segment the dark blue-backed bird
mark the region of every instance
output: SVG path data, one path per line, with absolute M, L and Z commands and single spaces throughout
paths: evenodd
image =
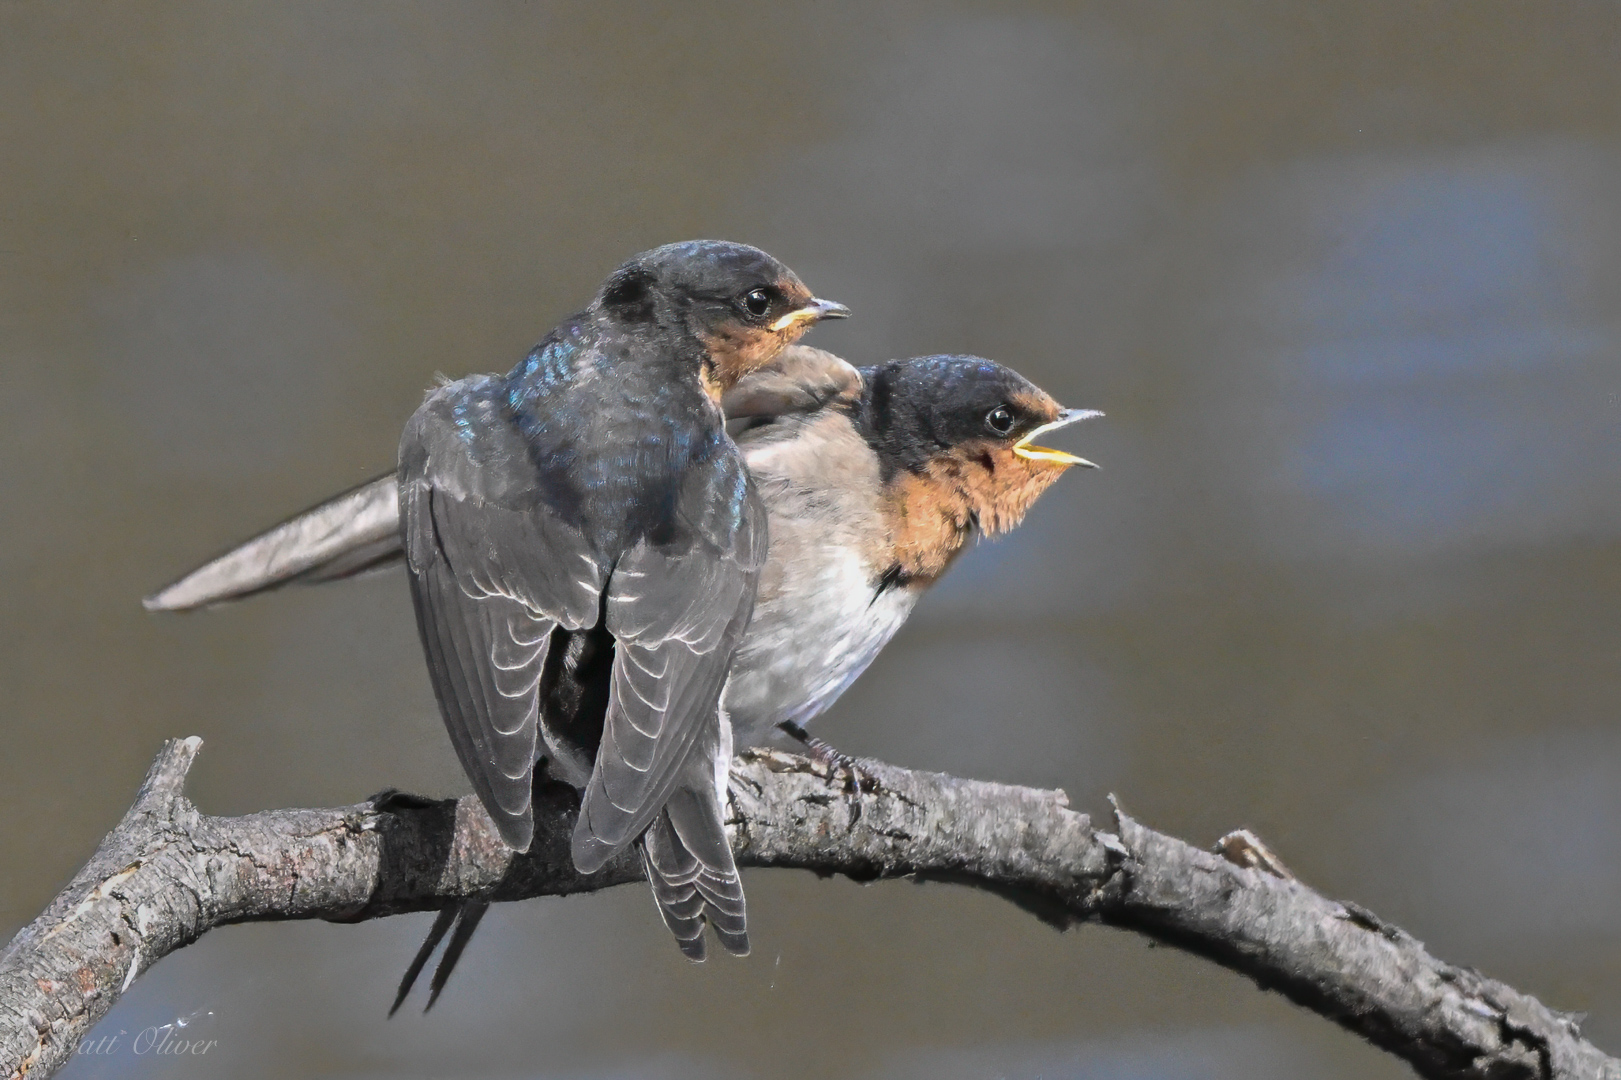
M 731 736 L 717 706 L 734 650 L 750 618 L 768 541 L 765 509 L 723 422 L 721 395 L 821 320 L 849 315 L 844 306 L 817 299 L 786 266 L 757 248 L 718 240 L 662 246 L 632 258 L 611 275 L 585 310 L 560 322 L 508 375 L 470 377 L 433 389 L 405 427 L 398 458 L 401 532 L 423 646 L 442 715 L 461 764 L 507 845 L 522 853 L 533 839 L 531 792 L 537 757 L 583 792 L 571 850 L 578 871 L 590 874 L 637 840 L 660 907 L 689 957 L 703 957 L 705 921 L 734 954 L 748 952 L 743 892 L 721 820 Z
M 753 617 L 737 650 L 723 697 L 724 713 L 740 747 L 765 742 L 779 730 L 813 743 L 803 726 L 835 701 L 898 630 L 923 592 L 944 573 L 976 533 L 995 535 L 1017 526 L 1034 502 L 1069 466 L 1092 464 L 1072 454 L 1039 446 L 1037 437 L 1098 413 L 1061 407 L 1050 396 L 1005 366 L 972 355 L 923 357 L 858 370 L 829 353 L 797 345 L 737 383 L 723 400 L 727 420 L 768 513 L 770 543 Z M 232 600 L 290 583 L 330 581 L 401 561 L 399 482 L 390 474 L 338 496 L 232 549 L 147 600 L 153 610 L 184 610 Z M 477 904 L 445 912 L 401 986 L 402 994 L 458 915 L 458 929 L 433 980 L 437 992 L 485 907 Z M 594 672 L 600 686 L 611 644 L 578 668 Z

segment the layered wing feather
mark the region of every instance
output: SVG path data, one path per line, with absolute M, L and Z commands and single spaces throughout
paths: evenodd
M 862 394 L 863 381 L 858 369 L 831 353 L 797 344 L 786 349 L 770 363 L 742 379 L 727 392 L 722 401 L 728 432 L 742 444 L 746 433 L 751 440 L 766 437 L 792 437 L 794 426 L 779 423 L 785 420 L 806 420 L 830 406 L 855 404 Z
M 573 839 L 573 858 L 582 872 L 591 872 L 648 828 L 677 786 L 695 749 L 710 769 L 719 738 L 718 700 L 734 651 L 748 622 L 768 540 L 764 509 L 738 457 L 727 454 L 694 473 L 675 504 L 677 529 L 661 542 L 645 538 L 620 559 L 608 588 L 605 625 L 615 638 L 616 653 L 602 738 Z
M 534 832 L 530 801 L 538 730 L 538 688 L 554 629 L 576 630 L 596 623 L 606 574 L 582 534 L 534 496 L 533 477 L 521 439 L 502 416 L 493 379 L 479 377 L 436 390 L 412 418 L 402 438 L 400 484 L 403 535 L 421 636 L 442 714 L 460 761 L 505 841 L 516 850 L 527 850 Z
M 318 583 L 348 577 L 395 562 L 402 556 L 396 471 L 331 498 L 236 547 L 142 601 L 148 610 L 186 610 L 245 597 L 290 583 Z

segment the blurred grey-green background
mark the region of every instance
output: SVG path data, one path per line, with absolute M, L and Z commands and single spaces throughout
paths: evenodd
M 391 465 L 398 431 L 434 375 L 506 368 L 629 253 L 669 240 L 716 235 L 763 245 L 858 316 L 811 339 L 860 363 L 937 351 L 974 351 L 1011 363 L 1066 402 L 1109 412 L 1074 442 L 1105 470 L 1065 478 L 1014 536 L 970 553 L 820 728 L 840 748 L 921 767 L 1062 788 L 1095 813 L 1111 790 L 1142 820 L 1204 844 L 1237 825 L 1255 828 L 1306 881 L 1394 918 L 1438 951 L 1590 1017 L 1586 1030 L 1610 1052 L 1621 1050 L 1621 13 L 1615 3 L 1340 1 L 635 6 L 525 3 L 0 3 L 0 734 L 0 907 L 7 934 L 39 911 L 123 811 L 161 738 L 205 737 L 190 791 L 211 812 L 355 801 L 389 784 L 437 794 L 463 791 L 420 661 L 404 580 L 393 574 L 190 617 L 148 617 L 138 598 L 238 538 Z M 1406 1076 L 1402 1066 L 1223 970 L 1097 926 L 1059 935 L 1001 902 L 959 889 L 749 874 L 753 957 L 683 962 L 640 889 L 496 909 L 433 1014 L 383 1012 L 427 920 L 227 928 L 155 967 L 108 1017 L 102 1034 L 179 1021 L 218 1046 L 205 1058 L 79 1057 L 71 1077 L 229 1076 L 1358 1078 Z

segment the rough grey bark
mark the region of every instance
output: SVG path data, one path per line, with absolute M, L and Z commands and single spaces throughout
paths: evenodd
M 1249 833 L 1229 834 L 1212 853 L 1151 830 L 1117 811 L 1114 832 L 1100 830 L 1056 793 L 862 763 L 876 788 L 856 793 L 803 758 L 770 751 L 749 753 L 734 763 L 731 820 L 740 865 L 802 868 L 867 880 L 905 875 L 988 889 L 1060 927 L 1092 918 L 1141 932 L 1239 971 L 1409 1061 L 1422 1076 L 1442 1078 L 1621 1078 L 1621 1065 L 1582 1039 L 1574 1020 L 1495 980 L 1436 960 L 1415 939 L 1357 906 L 1326 899 L 1300 883 Z M 575 873 L 567 853 L 576 799 L 571 789 L 549 785 L 536 793 L 536 839 L 530 855 L 513 857 L 475 801 L 437 802 L 392 795 L 344 808 L 271 811 L 232 819 L 202 815 L 182 794 L 183 780 L 201 744 L 194 738 L 168 742 L 152 767 L 131 809 L 63 893 L 0 954 L 0 1067 L 8 1076 L 46 1076 L 62 1065 L 140 971 L 214 927 L 233 922 L 309 918 L 355 921 L 480 897 L 496 901 L 590 891 L 642 878 L 639 862 L 627 854 L 588 877 Z

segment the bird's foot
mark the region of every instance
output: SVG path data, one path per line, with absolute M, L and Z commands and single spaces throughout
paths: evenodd
M 880 787 L 878 778 L 855 758 L 838 750 L 819 738 L 810 735 L 803 726 L 792 721 L 785 721 L 778 725 L 781 730 L 803 745 L 811 759 L 821 764 L 826 771 L 825 778 L 830 782 L 842 778 L 846 793 L 853 794 L 875 791 Z

